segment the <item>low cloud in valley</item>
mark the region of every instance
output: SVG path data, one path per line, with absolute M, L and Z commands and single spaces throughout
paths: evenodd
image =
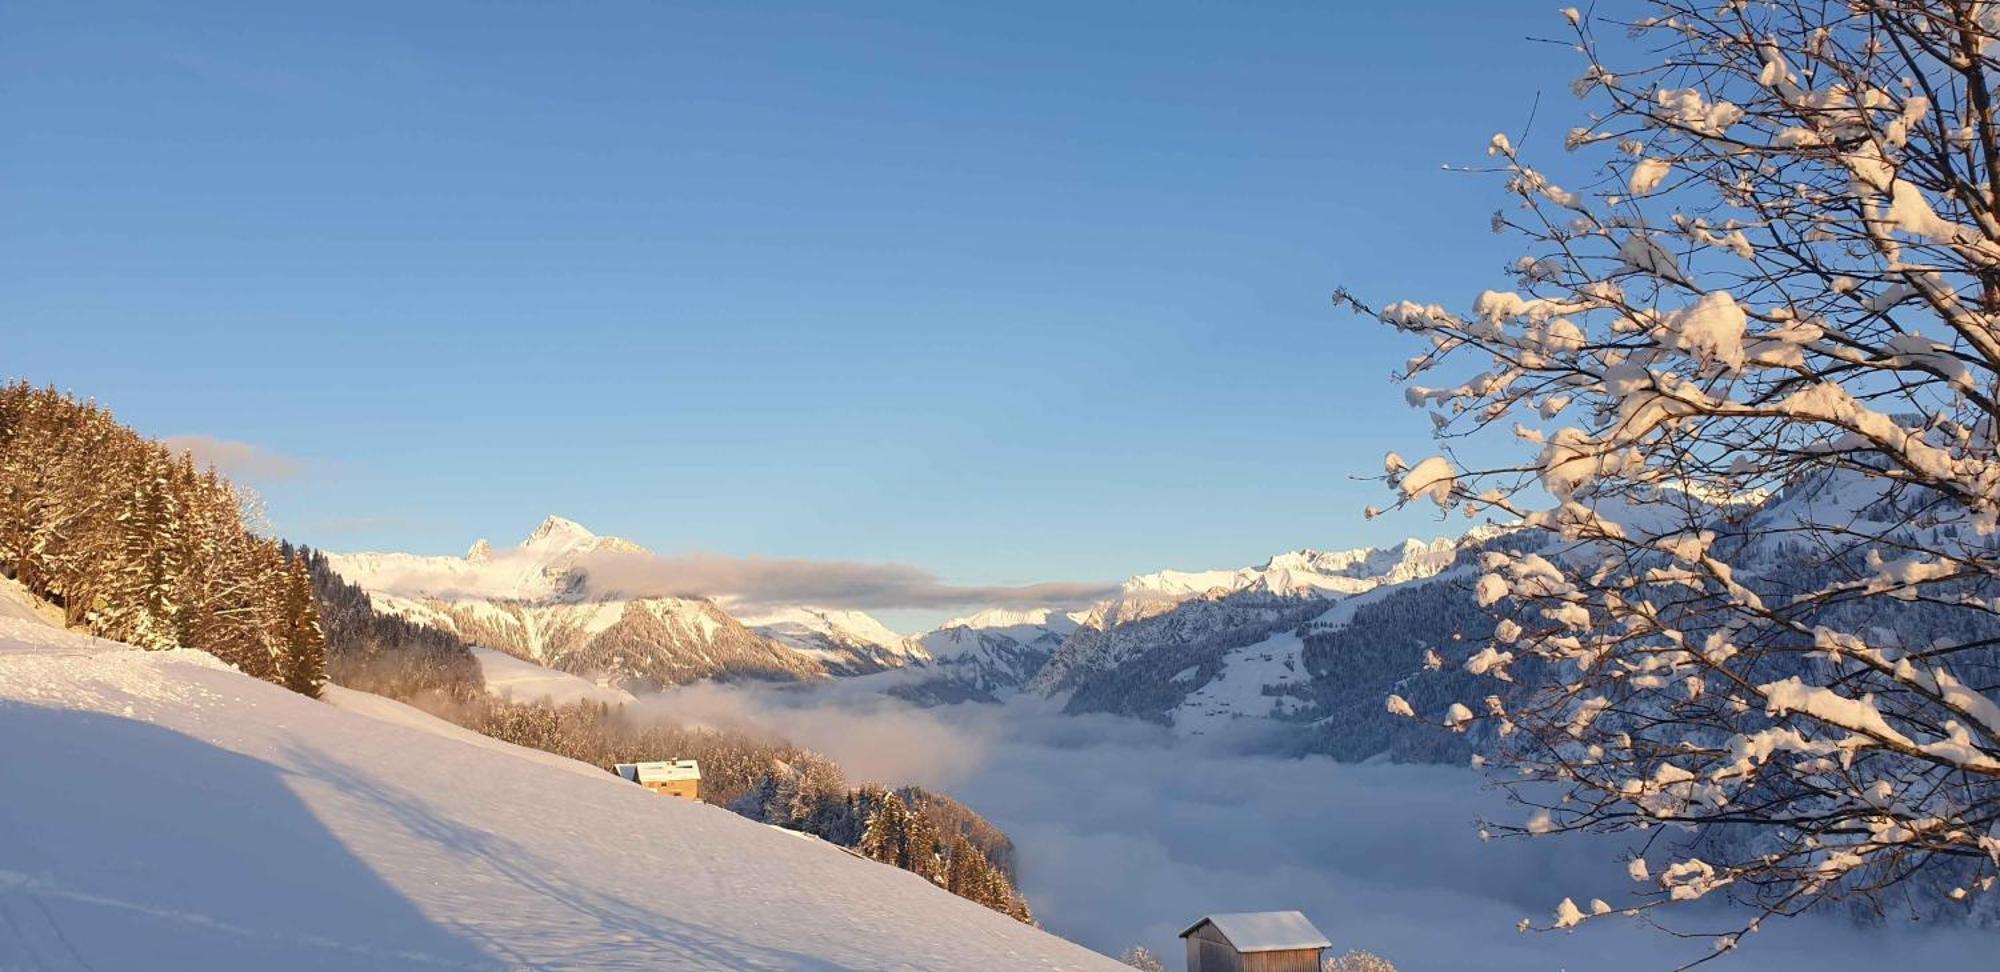
M 1002 704 L 917 708 L 883 697 L 878 689 L 901 672 L 802 687 L 703 685 L 677 689 L 642 702 L 643 710 L 678 721 L 763 729 L 834 757 L 854 781 L 924 784 L 958 797 L 1006 831 L 1017 845 L 1021 886 L 1047 929 L 1110 955 L 1141 943 L 1181 968 L 1179 930 L 1205 913 L 1299 908 L 1343 951 L 1360 948 L 1391 958 L 1402 972 L 1433 970 L 1665 969 L 1709 954 L 1710 938 L 1677 939 L 1636 922 L 1599 923 L 1567 932 L 1516 932 L 1522 917 L 1546 925 L 1561 898 L 1634 902 L 1620 857 L 1626 845 L 1615 838 L 1480 841 L 1475 819 L 1522 817 L 1472 771 L 1452 766 L 1336 763 L 1328 759 L 1248 754 L 1174 735 L 1162 727 L 1117 717 L 1062 715 L 1058 703 L 1030 696 Z M 1891 968 L 1971 968 L 1990 958 L 1990 941 L 1978 932 L 1860 926 L 1826 916 L 1768 924 L 1733 967 L 1840 972 Z M 1676 915 L 1681 926 L 1711 932 L 1729 931 L 1741 917 L 1711 912 Z

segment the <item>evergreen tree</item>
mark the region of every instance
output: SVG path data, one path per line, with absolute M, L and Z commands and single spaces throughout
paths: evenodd
M 317 698 L 326 679 L 325 643 L 306 559 L 302 554 L 286 557 L 284 596 L 286 648 L 283 668 L 284 684 L 294 691 Z
M 295 581 L 276 543 L 249 530 L 241 497 L 225 479 L 119 425 L 107 410 L 56 391 L 16 383 L 0 386 L 0 575 L 10 576 L 33 593 L 62 607 L 67 624 L 144 648 L 192 647 L 207 651 L 249 674 L 314 692 L 322 681 L 316 609 L 309 597 L 301 607 Z
M 863 855 L 881 862 L 901 866 L 900 860 L 907 860 L 907 837 L 910 814 L 902 801 L 894 792 L 884 792 L 876 801 L 857 848 Z

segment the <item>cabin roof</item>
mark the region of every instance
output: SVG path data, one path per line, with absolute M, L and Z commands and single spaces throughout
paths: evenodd
M 631 763 L 620 763 L 616 765 L 618 775 L 637 783 L 659 783 L 692 780 L 700 780 L 701 776 L 698 761 L 690 759 Z
M 1213 924 L 1239 953 L 1327 948 L 1331 942 L 1311 924 L 1301 912 L 1293 911 L 1217 914 L 1206 916 L 1181 932 L 1179 937 L 1185 938 L 1206 924 Z

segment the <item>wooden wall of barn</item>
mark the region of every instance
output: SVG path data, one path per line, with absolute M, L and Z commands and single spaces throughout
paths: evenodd
M 674 780 L 642 784 L 659 795 L 676 796 L 691 800 L 699 800 L 699 780 Z
M 1255 952 L 1246 954 L 1237 952 L 1212 924 L 1204 924 L 1186 939 L 1188 972 L 1319 972 L 1322 950 L 1318 949 Z

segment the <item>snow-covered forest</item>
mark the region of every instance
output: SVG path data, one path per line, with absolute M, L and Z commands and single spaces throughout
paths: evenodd
M 293 548 L 254 532 L 255 511 L 229 481 L 119 424 L 108 409 L 63 393 L 14 381 L 0 388 L 0 572 L 61 606 L 67 623 L 101 636 L 148 648 L 198 645 L 247 673 L 314 696 L 325 681 L 324 645 L 306 562 Z

